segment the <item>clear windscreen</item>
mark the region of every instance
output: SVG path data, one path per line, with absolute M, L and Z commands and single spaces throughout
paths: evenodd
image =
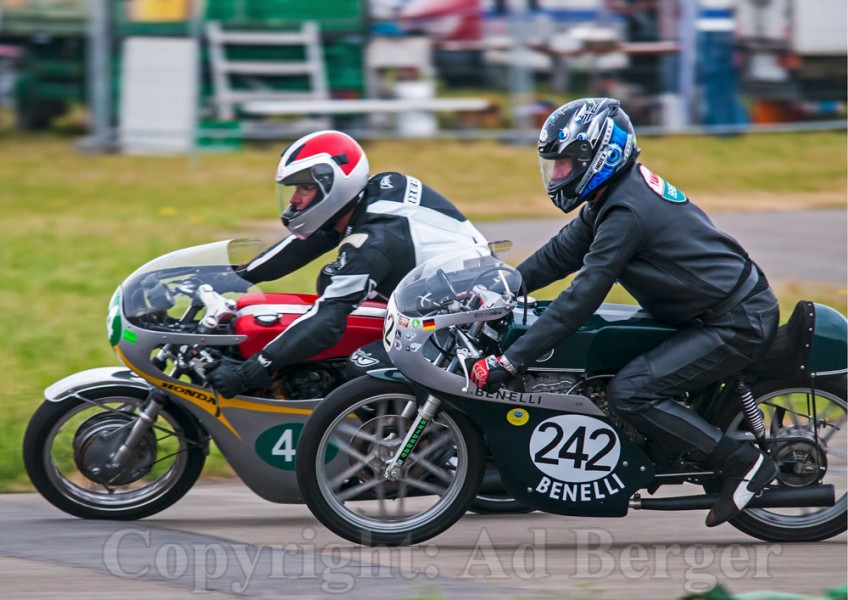
M 469 297 L 475 287 L 481 286 L 487 290 L 501 294 L 506 292 L 516 293 L 521 289 L 521 274 L 492 254 L 491 250 L 485 246 L 474 246 L 460 251 L 438 256 L 418 266 L 405 276 L 393 294 L 396 307 L 401 314 L 412 317 L 431 315 L 436 313 L 462 309 L 462 301 Z
M 175 291 L 179 285 L 188 290 L 203 284 L 209 284 L 218 293 L 236 292 L 245 293 L 253 284 L 239 276 L 235 269 L 247 263 L 266 249 L 266 245 L 257 240 L 237 239 L 217 242 L 178 250 L 153 259 L 135 271 L 122 284 L 124 311 L 130 318 L 170 312 L 175 308 Z

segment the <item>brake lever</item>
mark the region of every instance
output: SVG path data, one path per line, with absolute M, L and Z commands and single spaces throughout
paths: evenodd
M 465 386 L 460 390 L 464 393 L 469 392 L 470 381 L 470 377 L 466 363 L 469 359 L 473 358 L 472 354 L 467 348 L 457 348 L 456 353 L 459 359 L 459 364 L 465 376 Z

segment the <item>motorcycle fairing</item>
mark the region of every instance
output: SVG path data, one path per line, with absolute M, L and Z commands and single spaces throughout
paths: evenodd
M 463 396 L 438 394 L 441 398 L 469 416 L 483 431 L 503 482 L 509 492 L 518 500 L 536 509 L 551 513 L 573 516 L 619 517 L 627 515 L 630 497 L 639 490 L 647 487 L 654 478 L 654 466 L 641 449 L 628 439 L 599 411 L 591 413 L 574 413 L 544 405 L 524 405 L 496 399 L 480 398 L 470 402 Z
M 187 275 L 208 276 L 231 271 L 230 265 L 242 263 L 241 255 L 255 256 L 256 244 L 228 241 L 183 250 L 155 259 L 132 274 L 118 289 L 112 299 L 106 328 L 119 360 L 145 380 L 144 386 L 155 386 L 173 398 L 177 406 L 188 412 L 201 423 L 243 482 L 260 496 L 272 502 L 293 503 L 302 501 L 294 470 L 297 436 L 303 424 L 322 399 L 314 399 L 282 401 L 248 396 L 224 399 L 195 380 L 176 379 L 170 375 L 170 367 L 162 368 L 155 365 L 152 359 L 164 344 L 206 347 L 244 344 L 249 339 L 244 335 L 230 335 L 221 331 L 206 333 L 182 332 L 169 327 L 188 306 L 174 303 L 161 289 L 155 298 L 149 297 L 157 282 L 171 283 Z M 369 321 L 378 336 L 381 330 L 379 314 L 360 317 Z M 254 294 L 254 300 L 263 300 L 262 294 Z

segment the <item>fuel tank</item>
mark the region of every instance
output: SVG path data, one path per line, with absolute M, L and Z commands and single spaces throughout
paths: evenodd
M 617 371 L 633 359 L 657 346 L 676 332 L 676 328 L 660 322 L 638 306 L 604 303 L 588 321 L 573 335 L 529 365 L 529 369 L 569 370 L 597 374 Z M 513 323 L 504 331 L 501 340 L 504 350 L 523 334 L 541 315 L 550 302 L 538 302 L 534 308 L 528 308 L 525 323 L 523 307 L 516 308 L 513 313 Z
M 245 359 L 259 351 L 283 332 L 296 320 L 305 314 L 311 309 L 319 296 L 311 294 L 270 293 L 249 293 L 240 297 L 237 302 L 238 317 L 235 322 L 235 332 L 239 335 L 246 335 L 247 339 L 239 345 L 240 352 Z M 386 304 L 366 301 L 347 318 L 347 326 L 343 336 L 339 343 L 315 356 L 310 360 L 322 360 L 348 357 L 358 348 L 381 338 L 383 322 L 386 312 Z

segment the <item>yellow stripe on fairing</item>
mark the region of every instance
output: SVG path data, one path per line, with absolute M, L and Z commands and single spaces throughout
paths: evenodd
M 189 394 L 181 392 L 177 390 L 167 389 L 166 385 L 172 385 L 171 382 L 156 378 L 142 372 L 131 364 L 127 359 L 118 346 L 113 347 L 119 358 L 125 365 L 151 384 L 185 400 L 202 409 L 217 419 L 224 425 L 240 440 L 242 439 L 239 434 L 220 411 L 221 404 L 216 395 L 209 396 L 208 391 L 180 380 L 178 386 L 197 391 L 205 396 L 215 398 L 216 404 L 212 405 L 193 397 Z

